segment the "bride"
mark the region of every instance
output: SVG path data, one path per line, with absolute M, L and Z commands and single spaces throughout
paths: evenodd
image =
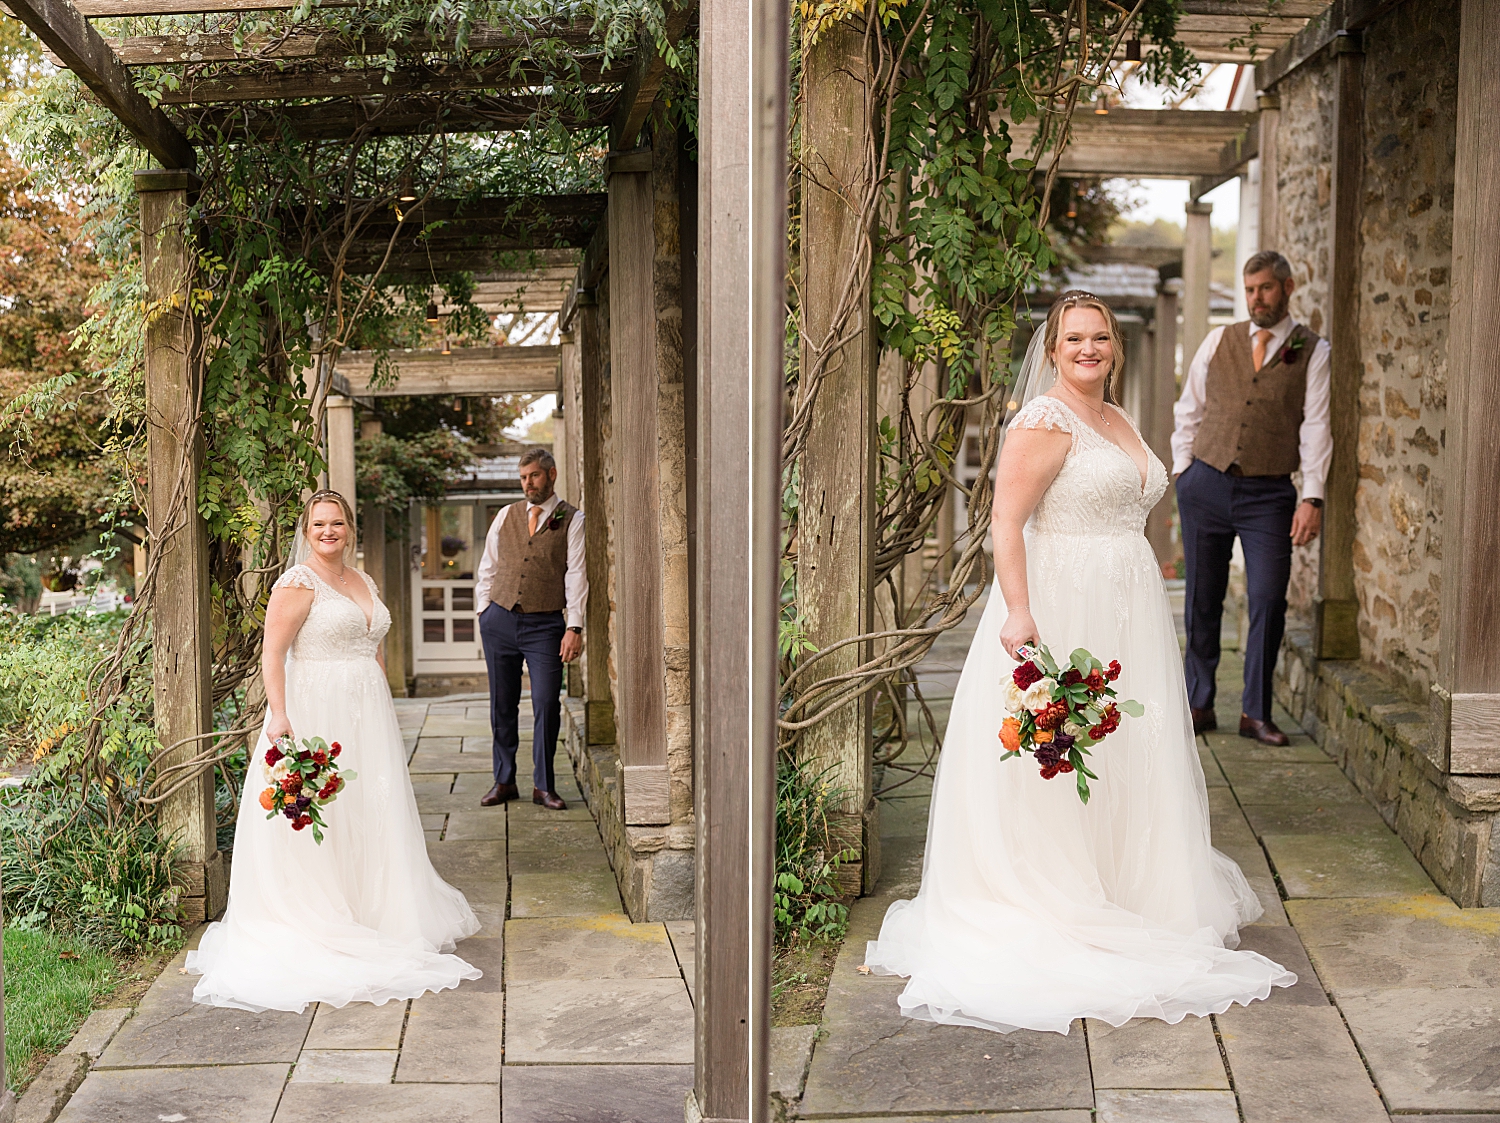
M 1211 847 L 1206 789 L 1191 724 L 1174 622 L 1157 562 L 1142 533 L 1146 517 L 1166 490 L 1167 474 L 1125 412 L 1107 400 L 1110 379 L 1123 365 L 1122 335 L 1111 309 L 1091 293 L 1072 291 L 1059 298 L 1029 349 L 1016 396 L 1021 405 L 1002 448 L 992 523 L 997 581 L 959 681 L 934 785 L 921 887 L 915 900 L 894 902 L 865 960 L 874 972 L 911 977 L 898 1002 L 908 1017 L 1006 1032 L 1023 1028 L 1067 1033 L 1074 1018 L 1096 1018 L 1117 1026 L 1138 1016 L 1174 1022 L 1267 997 L 1272 987 L 1293 985 L 1297 977 L 1257 953 L 1236 950 L 1239 929 L 1263 910 L 1237 865 Z M 1044 781 L 1027 756 L 1002 761 L 998 732 L 1005 715 L 1000 687 L 1016 666 L 1019 645 L 1042 642 L 1061 659 L 1079 647 L 1123 665 L 1118 694 L 1144 702 L 1145 716 L 1127 720 L 1088 759 L 1099 777 L 1085 806 L 1068 776 Z
M 201 1003 L 259 1012 L 270 1009 L 300 1012 L 313 1001 L 339 1007 L 357 1001 L 379 1004 L 451 988 L 482 973 L 452 953 L 455 944 L 481 927 L 462 894 L 437 876 L 428 857 L 379 644 L 392 623 L 371 579 L 352 565 L 352 512 L 340 493 L 324 490 L 310 496 L 299 523 L 298 557 L 306 557 L 277 580 L 267 607 L 262 667 L 269 712 L 250 762 L 237 822 L 228 906 L 223 921 L 209 926 L 185 967 L 200 976 L 193 998 Z M 325 841 L 316 845 L 310 831 L 295 831 L 281 815 L 268 820 L 255 795 L 266 783 L 264 752 L 283 734 L 341 742 L 341 764 L 356 774 L 327 811 Z

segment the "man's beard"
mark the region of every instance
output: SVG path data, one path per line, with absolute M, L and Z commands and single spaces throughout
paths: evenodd
M 1250 318 L 1255 325 L 1260 328 L 1270 328 L 1281 322 L 1288 315 L 1289 299 L 1288 294 L 1283 294 L 1279 301 L 1269 309 L 1262 308 L 1250 311 Z

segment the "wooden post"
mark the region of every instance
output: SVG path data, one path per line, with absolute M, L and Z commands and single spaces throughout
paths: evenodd
M 670 821 L 670 781 L 667 763 L 662 540 L 660 519 L 659 400 L 656 337 L 654 203 L 649 151 L 613 160 L 608 204 L 612 420 L 616 454 L 616 569 L 623 577 L 616 585 L 616 629 L 621 650 L 616 665 L 621 697 L 617 713 L 625 822 L 632 825 L 664 825 Z
M 1354 564 L 1358 475 L 1357 449 L 1363 368 L 1359 320 L 1360 311 L 1361 201 L 1364 154 L 1363 131 L 1363 57 L 1358 34 L 1340 33 L 1333 41 L 1337 59 L 1333 105 L 1332 220 L 1329 226 L 1330 285 L 1329 296 L 1331 361 L 1330 416 L 1333 452 L 1325 489 L 1318 592 L 1314 604 L 1314 650 L 1320 659 L 1358 659 L 1360 654 Z
M 352 399 L 339 394 L 330 394 L 327 399 L 325 417 L 329 488 L 343 496 L 356 511 L 356 476 L 354 442 L 354 404 Z M 357 525 L 349 528 L 351 535 L 357 535 Z
M 1463 0 L 1460 32 L 1454 208 L 1452 317 L 1449 332 L 1447 437 L 1446 442 L 1438 683 L 1434 688 L 1438 763 L 1456 773 L 1500 774 L 1500 595 L 1495 582 L 1495 559 L 1500 556 L 1500 411 L 1500 322 L 1493 313 L 1500 301 L 1500 122 L 1493 110 L 1500 93 L 1500 73 L 1491 56 L 1500 31 L 1500 4 L 1493 0 Z
M 767 1117 L 772 873 L 773 869 L 780 524 L 780 450 L 785 294 L 788 6 L 768 0 L 705 0 L 701 7 L 696 489 L 695 712 L 697 839 L 697 966 L 695 1083 L 685 1111 L 688 1123 L 764 1123 Z
M 797 602 L 809 641 L 818 649 L 874 630 L 873 573 L 876 468 L 877 382 L 868 297 L 859 301 L 844 349 L 830 357 L 802 455 L 797 564 Z M 804 90 L 801 260 L 802 286 L 802 371 L 811 370 L 814 346 L 829 334 L 850 265 L 868 233 L 849 201 L 861 194 L 859 180 L 866 172 L 863 116 L 868 65 L 863 27 L 854 20 L 830 26 L 804 55 Z M 801 751 L 808 768 L 842 791 L 835 830 L 865 852 L 863 821 L 872 804 L 871 766 L 873 694 L 867 694 L 806 732 Z M 844 674 L 871 658 L 870 646 L 853 644 L 819 663 L 821 678 Z M 863 859 L 841 867 L 841 881 L 850 892 L 859 893 L 864 879 Z
M 603 452 L 606 409 L 601 378 L 598 309 L 592 291 L 578 294 L 575 330 L 578 337 L 578 349 L 581 413 L 582 504 L 586 526 L 585 553 L 589 590 L 586 608 L 584 664 L 587 738 L 590 745 L 616 744 L 617 732 L 611 682 L 609 563 L 606 524 L 609 512 Z
M 1210 301 L 1211 241 L 1211 223 L 1212 203 L 1190 202 L 1185 205 L 1185 224 L 1181 304 L 1182 310 L 1182 351 L 1184 368 L 1189 364 L 1209 330 Z
M 580 409 L 578 403 L 579 388 L 578 349 L 575 334 L 570 331 L 560 333 L 559 381 L 557 407 L 552 413 L 554 438 L 553 454 L 558 468 L 557 490 L 562 499 L 582 508 L 581 472 L 577 470 L 578 456 L 577 446 Z M 569 697 L 584 697 L 583 667 L 580 661 L 565 667 L 566 691 Z
M 190 254 L 187 228 L 188 192 L 197 190 L 198 178 L 182 170 L 136 172 L 135 184 L 140 196 L 144 275 L 148 304 L 144 364 L 149 473 L 148 532 L 156 569 L 152 600 L 154 702 L 158 735 L 163 745 L 187 742 L 163 757 L 163 768 L 200 754 L 209 744 L 201 738 L 212 730 L 211 647 L 207 530 L 196 503 L 204 448 L 198 423 L 202 390 L 202 355 L 187 299 L 190 282 Z M 184 921 L 189 926 L 217 915 L 227 899 L 227 872 L 216 844 L 213 772 L 209 769 L 161 805 L 158 824 L 178 844 Z
M 1258 136 L 1260 173 L 1258 220 L 1258 250 L 1276 249 L 1279 237 L 1279 176 L 1278 153 L 1279 97 L 1272 93 L 1259 94 Z
M 1176 294 L 1163 283 L 1158 289 L 1154 326 L 1154 355 L 1151 370 L 1144 383 L 1142 428 L 1148 444 L 1161 461 L 1171 470 L 1172 458 L 1170 443 L 1174 426 L 1173 407 L 1177 397 L 1177 336 L 1178 300 Z M 1147 517 L 1146 534 L 1160 563 L 1164 566 L 1174 559 L 1174 549 L 1169 537 L 1173 496 L 1170 489 Z

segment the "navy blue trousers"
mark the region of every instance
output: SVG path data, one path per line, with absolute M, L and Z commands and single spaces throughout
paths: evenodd
M 1287 477 L 1234 477 L 1197 459 L 1178 478 L 1176 488 L 1186 566 L 1185 620 L 1187 636 L 1185 671 L 1190 705 L 1196 709 L 1211 709 L 1214 705 L 1217 669 L 1220 658 L 1220 631 L 1234 538 L 1241 540 L 1246 569 L 1249 630 L 1244 652 L 1243 714 L 1256 720 L 1270 720 L 1273 676 L 1284 631 L 1292 551 L 1290 532 L 1297 501 L 1296 489 Z
M 562 682 L 561 641 L 566 629 L 562 612 L 518 613 L 491 603 L 483 612 L 478 622 L 489 675 L 494 777 L 498 783 L 516 783 L 519 737 L 518 722 L 523 660 L 529 672 L 533 713 L 533 787 L 546 792 L 555 792 L 554 756 L 560 729 L 560 694 Z

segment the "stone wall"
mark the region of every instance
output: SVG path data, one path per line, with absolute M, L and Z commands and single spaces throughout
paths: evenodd
M 1437 661 L 1442 507 L 1441 449 L 1446 421 L 1446 368 L 1460 6 L 1457 0 L 1426 0 L 1401 5 L 1371 28 L 1365 39 L 1365 162 L 1363 190 L 1360 331 L 1364 342 L 1355 554 L 1362 658 L 1390 672 L 1415 697 L 1425 697 Z
M 1276 89 L 1281 105 L 1277 142 L 1280 242 L 1274 247 L 1289 259 L 1297 286 L 1291 301 L 1292 316 L 1322 335 L 1328 331 L 1329 253 L 1329 225 L 1331 221 L 1332 65 L 1324 59 L 1306 65 L 1283 80 Z M 1294 550 L 1292 576 L 1288 595 L 1293 614 L 1310 620 L 1318 582 L 1320 542 Z

